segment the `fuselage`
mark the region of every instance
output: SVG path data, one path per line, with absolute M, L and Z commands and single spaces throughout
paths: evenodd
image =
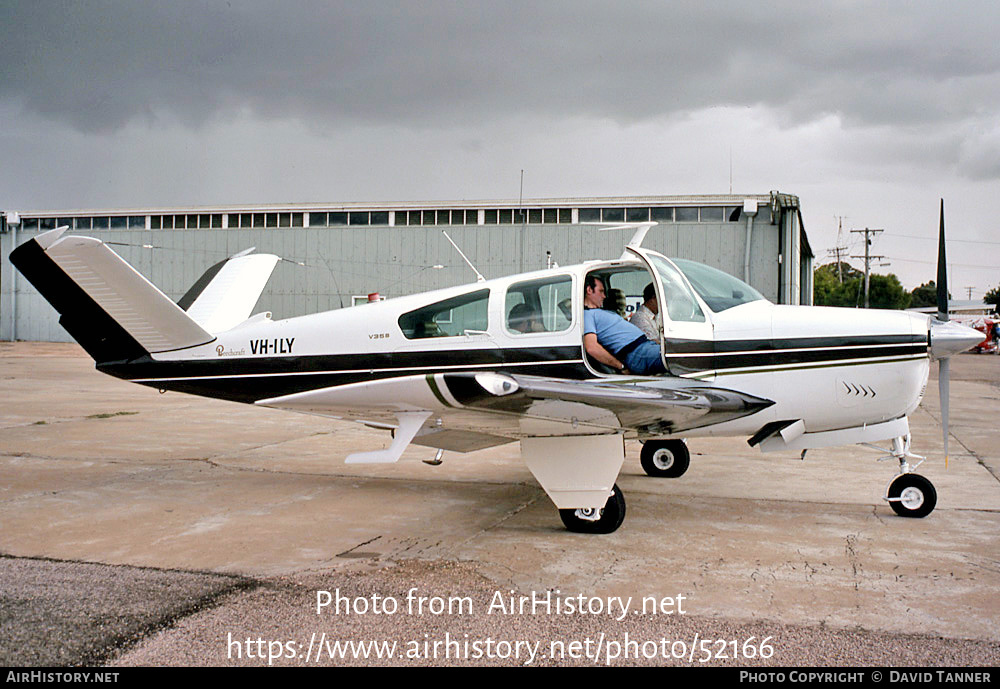
M 776 305 L 759 298 L 720 308 L 716 300 L 705 298 L 685 280 L 670 282 L 637 256 L 519 275 L 279 321 L 263 313 L 197 347 L 157 354 L 137 361 L 100 365 L 106 373 L 154 387 L 249 403 L 304 391 L 413 375 L 481 370 L 579 380 L 605 378 L 627 385 L 658 386 L 663 378 L 607 375 L 586 358 L 583 347 L 583 283 L 588 274 L 597 273 L 612 284 L 620 284 L 630 308 L 636 304 L 635 286 L 656 279 L 664 302 L 680 299 L 661 311 L 665 358 L 670 374 L 772 400 L 775 404 L 750 416 L 687 432 L 683 435 L 750 435 L 770 421 L 802 418 L 808 432 L 853 427 L 898 418 L 912 412 L 922 396 L 928 373 L 929 317 L 905 312 Z M 511 325 L 512 304 L 525 303 L 539 311 L 543 323 L 536 332 L 521 332 Z

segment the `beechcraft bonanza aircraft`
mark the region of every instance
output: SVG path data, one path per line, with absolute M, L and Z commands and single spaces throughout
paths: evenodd
M 649 223 L 641 225 L 620 258 L 532 272 L 339 310 L 276 321 L 267 312 L 249 316 L 279 257 L 242 253 L 213 266 L 176 304 L 95 237 L 64 236 L 65 227 L 41 234 L 14 250 L 10 259 L 61 315 L 60 322 L 95 360 L 99 371 L 151 387 L 363 422 L 394 433 L 388 449 L 350 454 L 347 463 L 395 463 L 410 443 L 461 453 L 518 441 L 527 466 L 559 510 L 563 523 L 572 531 L 609 534 L 625 519 L 625 501 L 615 482 L 625 457 L 624 439 L 642 439 L 641 464 L 651 476 L 680 476 L 689 464 L 684 437 L 741 435 L 763 451 L 794 450 L 889 440 L 899 468 L 884 497 L 898 515 L 923 518 L 936 506 L 936 492 L 929 480 L 912 472 L 908 420 L 924 393 L 931 358 L 939 360 L 947 453 L 947 358 L 978 343 L 981 333 L 947 321 L 942 201 L 938 321 L 919 313 L 773 305 L 749 286 L 721 271 L 640 248 Z M 661 308 L 657 320 L 667 374 L 645 377 L 608 372 L 587 357 L 583 348 L 584 280 L 598 275 L 608 289 L 636 295 L 652 281 Z M 534 313 L 529 329 L 510 319 L 517 310 Z

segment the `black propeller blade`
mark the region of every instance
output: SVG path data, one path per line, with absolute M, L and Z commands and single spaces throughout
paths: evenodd
M 945 240 L 944 202 L 942 197 L 940 205 L 939 238 L 936 293 L 938 314 L 938 321 L 949 322 L 947 270 L 946 265 Z M 949 436 L 950 356 L 939 359 L 939 394 L 943 432 L 943 437 L 946 469 L 948 464 L 949 452 Z

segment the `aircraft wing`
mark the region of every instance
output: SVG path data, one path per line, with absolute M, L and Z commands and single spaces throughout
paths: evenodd
M 632 433 L 641 436 L 659 436 L 715 424 L 752 414 L 771 405 L 773 401 L 683 378 L 656 378 L 577 381 L 537 376 L 487 372 L 459 372 L 408 376 L 320 389 L 257 401 L 258 405 L 350 419 L 362 420 L 389 427 L 401 426 L 405 416 L 420 416 L 422 425 L 414 433 L 413 442 L 449 450 L 468 451 L 530 437 Z

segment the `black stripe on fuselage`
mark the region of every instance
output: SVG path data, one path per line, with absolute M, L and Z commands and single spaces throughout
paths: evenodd
M 686 340 L 667 338 L 669 353 L 703 353 L 707 354 L 744 353 L 795 349 L 830 348 L 850 348 L 910 344 L 928 344 L 928 334 L 905 334 L 809 337 L 797 338 L 775 338 L 707 341 L 703 340 Z
M 582 347 L 564 347 L 503 349 L 473 349 L 438 351 L 252 358 L 223 358 L 209 360 L 165 362 L 147 359 L 125 365 L 98 366 L 105 373 L 157 388 L 250 403 L 262 399 L 322 388 L 410 375 L 419 375 L 478 368 L 570 379 L 582 379 L 594 377 L 582 361 Z
M 578 380 L 598 377 L 582 362 L 582 347 L 565 346 L 551 348 L 467 349 L 413 352 L 246 358 L 227 358 L 169 362 L 155 361 L 148 357 L 128 364 L 98 365 L 103 372 L 157 388 L 250 403 L 257 400 L 321 388 L 412 375 L 429 374 L 476 368 Z M 927 353 L 927 337 L 902 335 L 881 336 L 804 338 L 703 342 L 669 340 L 668 360 L 682 372 L 750 368 L 821 362 L 850 361 Z M 725 353 L 712 352 L 714 347 Z
M 696 341 L 667 339 L 667 359 L 673 373 L 685 373 L 739 369 L 767 368 L 790 365 L 926 354 L 928 345 L 927 335 L 876 335 L 872 336 L 792 338 L 745 340 Z

